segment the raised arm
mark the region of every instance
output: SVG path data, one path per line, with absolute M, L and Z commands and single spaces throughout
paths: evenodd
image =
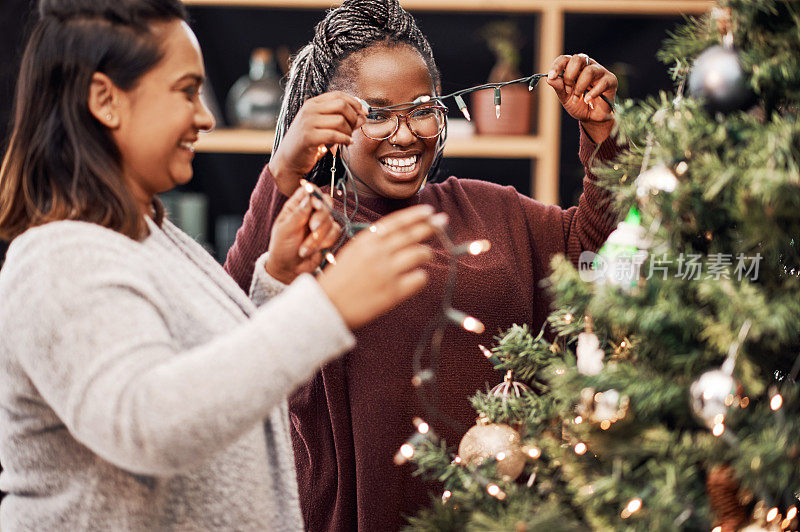
M 614 158 L 623 147 L 619 146 L 614 138 L 610 136 L 614 126 L 613 109 L 609 104 L 613 104 L 617 87 L 616 77 L 601 65 L 584 54 L 560 56 L 556 58 L 547 79 L 565 110 L 579 121 L 580 140 L 579 157 L 585 169 L 582 193 L 577 207 L 566 209 L 556 206 L 544 206 L 525 197 L 520 197 L 529 227 L 534 251 L 540 264 L 548 265 L 552 256 L 557 253 L 563 253 L 576 265 L 582 251 L 595 251 L 603 244 L 615 225 L 617 214 L 611 209 L 609 193 L 597 185 L 592 168 Z
M 256 260 L 268 249 L 272 238 L 272 229 L 288 197 L 294 194 L 302 178 L 311 171 L 318 160 L 332 147 L 338 144 L 346 145 L 350 143 L 352 131 L 363 123 L 365 110 L 357 99 L 343 92 L 333 91 L 310 99 L 304 103 L 285 135 L 281 143 L 262 172 L 251 196 L 250 204 L 242 226 L 237 233 L 234 245 L 229 250 L 224 268 L 246 292 L 250 286 Z

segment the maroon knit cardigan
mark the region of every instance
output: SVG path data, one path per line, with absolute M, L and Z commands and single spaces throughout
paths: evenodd
M 355 331 L 357 346 L 353 351 L 323 367 L 311 381 L 299 388 L 290 400 L 290 416 L 301 503 L 307 528 L 316 531 L 392 531 L 403 527 L 404 516 L 413 515 L 441 493 L 441 487 L 412 474 L 414 465 L 394 466 L 393 455 L 413 432 L 412 418 L 426 415 L 412 385 L 412 353 L 418 339 L 440 304 L 447 271 L 447 258 L 440 248 L 429 270 L 429 282 L 422 292 L 370 324 Z M 549 298 L 541 286 L 553 255 L 565 253 L 574 263 L 583 250 L 596 250 L 612 231 L 616 217 L 608 205 L 607 193 L 596 186 L 589 168 L 593 160 L 609 160 L 620 150 L 611 138 L 597 147 L 581 129 L 580 158 L 586 169 L 579 205 L 565 210 L 557 206 L 546 206 L 507 187 L 476 180 L 450 178 L 441 183 L 428 184 L 409 200 L 362 199 L 356 220 L 371 222 L 394 210 L 414 204 L 428 204 L 449 215 L 449 228 L 455 243 L 488 238 L 493 246 L 487 254 L 460 258 L 453 306 L 483 321 L 486 332 L 478 336 L 453 326 L 445 330 L 438 369 L 438 408 L 463 426 L 459 431 L 432 420 L 432 429 L 451 445 L 457 445 L 466 428 L 473 424 L 476 416 L 468 397 L 501 381 L 503 376 L 492 368 L 476 345 L 494 345 L 493 337 L 513 324 L 528 324 L 537 332 L 549 311 Z M 249 288 L 256 259 L 268 248 L 272 224 L 287 198 L 279 192 L 266 166 L 251 197 L 249 209 L 224 266 L 245 291 Z M 314 309 L 308 309 L 309 320 L 315 319 Z

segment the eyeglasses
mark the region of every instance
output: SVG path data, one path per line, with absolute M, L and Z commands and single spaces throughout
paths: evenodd
M 392 111 L 379 109 L 371 109 L 366 118 L 366 122 L 362 125 L 361 129 L 365 136 L 374 140 L 384 140 L 393 136 L 398 130 L 400 126 L 400 118 L 404 119 L 409 130 L 417 137 L 423 139 L 435 138 L 444 130 L 447 108 L 443 106 L 433 105 L 414 108 L 410 113 L 403 114 Z

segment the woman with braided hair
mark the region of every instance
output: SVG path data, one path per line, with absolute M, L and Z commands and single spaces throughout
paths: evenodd
M 593 160 L 610 160 L 619 149 L 609 135 L 613 126 L 612 111 L 600 95 L 613 102 L 617 85 L 615 76 L 584 54 L 557 57 L 546 79 L 569 114 L 580 121 L 580 157 L 587 170 L 579 206 L 567 209 L 541 204 L 509 187 L 452 177 L 440 182 L 431 182 L 444 144 L 445 124 L 430 120 L 440 112 L 430 97 L 440 94 L 439 74 L 429 45 L 412 18 L 395 0 L 346 0 L 317 25 L 314 40 L 299 53 L 292 64 L 272 158 L 261 174 L 243 224 L 227 257 L 226 268 L 242 287 L 249 285 L 254 261 L 266 249 L 275 214 L 304 177 L 321 185 L 330 181 L 332 165 L 342 158 L 353 177 L 358 203 L 352 193 L 336 199 L 336 209 L 352 212 L 358 204 L 355 221 L 368 222 L 408 205 L 428 204 L 450 216 L 449 229 L 455 243 L 486 238 L 493 244 L 489 254 L 461 257 L 453 306 L 483 321 L 486 332 L 476 337 L 452 326 L 444 332 L 437 373 L 437 408 L 466 429 L 475 419 L 468 397 L 501 379 L 480 354 L 477 343 L 491 344 L 493 335 L 517 322 L 540 328 L 548 313 L 549 302 L 540 282 L 547 276 L 551 258 L 560 252 L 576 262 L 581 251 L 598 249 L 614 226 L 615 214 L 607 210 L 606 194 L 597 187 L 589 166 Z M 436 484 L 412 475 L 413 465 L 395 466 L 392 457 L 413 430 L 412 418 L 426 413 L 412 385 L 412 353 L 418 338 L 440 305 L 450 255 L 435 246 L 436 260 L 426 268 L 430 279 L 425 289 L 378 320 L 355 331 L 358 346 L 344 357 L 329 363 L 290 399 L 290 416 L 304 518 L 310 530 L 394 531 L 437 494 Z M 450 445 L 456 444 L 464 433 L 437 419 L 425 419 Z M 361 99 L 374 108 L 415 102 L 395 111 L 366 114 Z

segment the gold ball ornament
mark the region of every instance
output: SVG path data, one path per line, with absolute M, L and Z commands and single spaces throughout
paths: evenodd
M 514 480 L 521 474 L 527 458 L 521 448 L 521 438 L 518 432 L 508 425 L 504 424 L 479 424 L 469 429 L 462 439 L 459 445 L 459 454 L 464 464 L 480 465 L 488 459 L 493 458 L 497 460 L 497 472 L 505 480 Z

